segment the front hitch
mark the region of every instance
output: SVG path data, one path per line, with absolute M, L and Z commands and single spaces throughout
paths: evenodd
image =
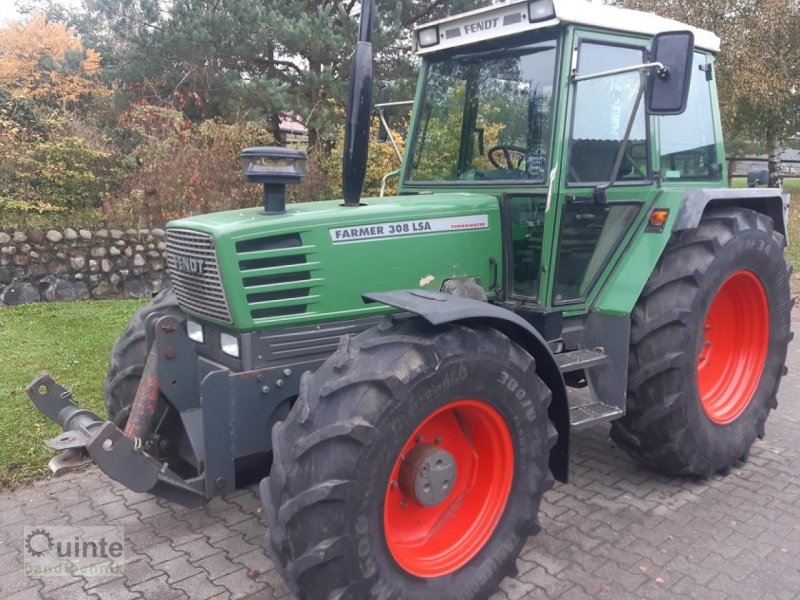
M 136 492 L 150 492 L 188 506 L 198 506 L 206 500 L 203 490 L 188 483 L 168 468 L 168 463 L 161 463 L 143 450 L 140 437 L 129 437 L 112 422 L 103 420 L 91 411 L 79 408 L 73 401 L 72 393 L 54 381 L 46 372 L 42 372 L 25 388 L 28 396 L 39 411 L 62 427 L 63 433 L 46 442 L 47 446 L 62 453 L 50 460 L 49 467 L 53 472 L 94 461 L 104 473 Z M 146 423 L 153 386 L 141 385 L 132 409 L 132 413 L 141 405 L 139 415 Z M 151 354 L 148 364 L 155 360 Z

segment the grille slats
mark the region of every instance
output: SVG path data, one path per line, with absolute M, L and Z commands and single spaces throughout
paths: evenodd
M 222 285 L 214 241 L 211 235 L 194 231 L 178 229 L 167 229 L 167 261 L 171 279 L 180 305 L 188 312 L 228 323 L 232 322 L 229 306 Z M 202 261 L 199 272 L 189 272 L 185 269 L 186 261 L 181 259 L 190 259 L 194 261 L 193 266 L 197 269 L 198 261 Z
M 306 312 L 310 302 L 319 297 L 311 294 L 311 284 L 319 284 L 323 278 L 312 277 L 311 269 L 317 267 L 318 262 L 309 262 L 307 253 L 313 253 L 316 248 L 312 245 L 304 245 L 300 233 L 272 235 L 237 241 L 236 248 L 242 285 L 245 291 L 251 317 L 256 320 L 302 314 Z

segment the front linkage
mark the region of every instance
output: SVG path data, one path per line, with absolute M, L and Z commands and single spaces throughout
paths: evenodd
M 63 468 L 73 467 L 93 461 L 108 475 L 135 492 L 149 492 L 172 499 L 188 506 L 200 504 L 203 500 L 202 490 L 188 484 L 168 467 L 167 463 L 162 464 L 142 449 L 141 437 L 127 437 L 128 426 L 124 432 L 111 422 L 102 420 L 92 412 L 78 407 L 72 400 L 72 394 L 52 379 L 46 372 L 42 372 L 27 386 L 26 391 L 37 409 L 63 428 L 65 432 L 46 442 L 51 449 L 63 451 L 49 462 L 49 467 L 55 472 Z M 149 407 L 138 396 L 133 408 L 140 411 Z M 144 377 L 141 389 L 146 387 Z
M 195 506 L 214 496 L 233 490 L 236 484 L 236 459 L 271 451 L 270 428 L 281 404 L 287 405 L 298 393 L 300 371 L 318 366 L 323 360 L 307 360 L 237 372 L 200 357 L 185 332 L 182 319 L 153 313 L 145 324 L 148 352 L 138 389 L 126 419 L 110 422 L 75 404 L 71 392 L 57 383 L 45 372 L 40 373 L 25 390 L 38 410 L 63 428 L 64 432 L 46 443 L 49 447 L 63 452 L 49 461 L 51 470 L 56 471 L 93 461 L 109 476 L 136 492 L 147 492 L 187 506 Z

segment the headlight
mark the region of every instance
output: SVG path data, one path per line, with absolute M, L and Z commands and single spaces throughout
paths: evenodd
M 226 333 L 220 333 L 220 340 L 221 348 L 224 353 L 237 358 L 240 356 L 239 343 L 238 338 L 233 335 Z
M 418 34 L 418 42 L 420 47 L 424 48 L 433 46 L 439 43 L 439 31 L 438 26 L 432 27 L 420 30 Z
M 306 166 L 306 155 L 299 151 L 278 147 L 251 147 L 243 150 L 240 155 L 240 164 L 245 175 L 249 180 L 260 183 L 268 183 L 277 178 L 288 178 L 299 181 L 305 176 Z
M 534 0 L 528 3 L 528 15 L 530 23 L 545 21 L 556 17 L 552 0 Z
M 186 320 L 186 326 L 187 334 L 190 339 L 198 343 L 204 343 L 204 335 L 203 326 L 196 322 L 190 320 Z

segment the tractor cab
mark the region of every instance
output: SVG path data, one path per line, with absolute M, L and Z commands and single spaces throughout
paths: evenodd
M 650 14 L 599 5 L 555 0 L 534 0 L 495 6 L 421 26 L 415 32 L 416 51 L 423 59 L 411 131 L 401 176 L 400 194 L 463 190 L 494 194 L 500 199 L 505 230 L 505 299 L 517 304 L 561 309 L 565 316 L 583 314 L 591 307 L 607 278 L 608 268 L 638 230 L 661 232 L 670 211 L 653 212 L 660 191 L 678 184 L 722 186 L 725 165 L 718 112 L 714 112 L 713 54 L 720 48 L 716 35 Z

